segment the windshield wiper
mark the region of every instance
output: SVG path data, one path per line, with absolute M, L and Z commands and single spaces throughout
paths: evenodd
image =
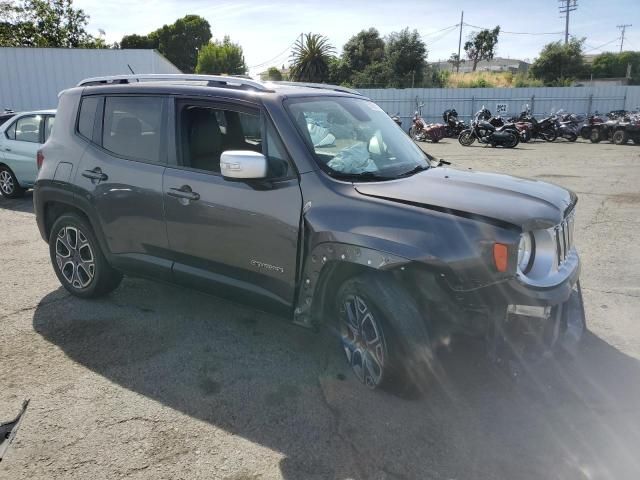
M 396 177 L 385 176 L 375 172 L 348 173 L 333 171 L 335 172 L 330 172 L 330 175 L 335 178 L 363 181 L 370 180 L 388 180 Z
M 415 167 L 408 171 L 402 173 L 398 175 L 396 175 L 396 178 L 408 177 L 429 169 L 429 167 L 425 165 L 416 165 Z

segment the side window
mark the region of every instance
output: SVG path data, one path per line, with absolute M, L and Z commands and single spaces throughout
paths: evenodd
M 10 126 L 9 126 L 5 132 L 5 136 L 9 139 L 11 140 L 15 140 L 16 138 L 16 122 L 15 122 Z
M 40 143 L 42 124 L 42 116 L 38 115 L 34 116 L 29 116 L 23 117 L 17 120 L 15 126 L 15 140 L 33 143 Z
M 45 119 L 44 138 L 44 142 L 46 142 L 50 136 L 52 132 L 53 126 L 55 121 L 55 117 L 53 116 L 46 116 Z
M 77 129 L 79 134 L 88 140 L 92 140 L 97 107 L 100 99 L 100 97 L 84 97 L 81 103 Z
M 283 148 L 271 127 L 267 129 L 266 135 L 264 135 L 263 119 L 258 112 L 252 113 L 195 105 L 183 105 L 179 111 L 180 121 L 180 157 L 184 166 L 216 173 L 220 173 L 220 157 L 223 152 L 229 150 L 246 150 L 264 153 L 269 162 L 268 176 L 271 178 L 287 176 L 289 172 L 289 164 L 286 160 Z
M 163 99 L 158 97 L 107 97 L 105 102 L 102 141 L 103 148 L 119 156 L 156 163 L 163 163 L 161 156 L 161 150 L 163 110 Z
M 262 139 L 260 133 L 260 115 L 215 108 L 197 105 L 183 105 L 180 111 L 180 152 L 183 165 L 192 168 L 218 173 L 220 172 L 220 155 L 227 150 L 250 150 L 262 153 Z M 245 132 L 243 125 L 248 123 L 255 124 L 259 127 L 257 132 Z

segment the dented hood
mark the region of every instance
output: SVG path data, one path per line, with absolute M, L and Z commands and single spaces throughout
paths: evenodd
M 575 193 L 554 184 L 504 175 L 437 167 L 409 177 L 385 182 L 365 183 L 358 183 L 354 185 L 358 192 L 365 195 L 446 212 L 462 216 L 478 217 L 485 220 L 511 224 L 527 230 L 531 229 L 546 228 L 559 224 L 577 201 Z

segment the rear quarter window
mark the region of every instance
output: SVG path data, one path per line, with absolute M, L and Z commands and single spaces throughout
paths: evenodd
M 95 121 L 96 113 L 100 97 L 84 97 L 81 102 L 77 128 L 78 133 L 86 139 L 90 141 L 92 140 Z

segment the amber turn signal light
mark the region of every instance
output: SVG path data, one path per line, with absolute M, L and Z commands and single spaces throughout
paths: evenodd
M 506 245 L 499 243 L 495 243 L 493 250 L 494 261 L 496 267 L 499 272 L 506 272 L 508 267 L 508 249 Z

